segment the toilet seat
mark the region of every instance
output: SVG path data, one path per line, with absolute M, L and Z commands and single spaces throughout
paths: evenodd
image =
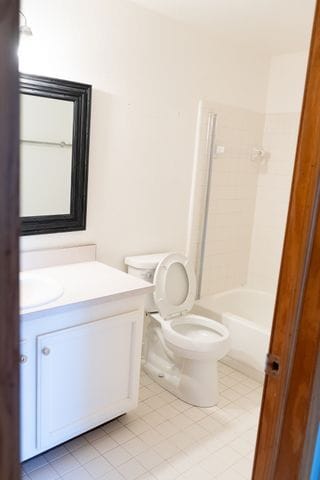
M 196 295 L 196 280 L 194 272 L 187 258 L 180 254 L 172 253 L 164 257 L 158 264 L 154 277 L 155 288 L 154 299 L 160 314 L 151 314 L 151 317 L 160 323 L 164 338 L 169 347 L 177 354 L 185 358 L 197 358 L 222 357 L 228 349 L 229 331 L 222 323 L 209 318 L 189 313 L 194 304 Z
M 194 304 L 196 295 L 196 277 L 188 259 L 184 255 L 173 253 L 164 257 L 159 263 L 156 269 L 154 276 L 155 289 L 153 294 L 155 303 L 163 319 L 168 320 L 180 315 L 184 315 L 191 310 Z M 177 281 L 174 281 L 176 276 Z

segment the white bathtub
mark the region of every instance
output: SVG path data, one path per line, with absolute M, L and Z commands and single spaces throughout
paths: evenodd
M 261 379 L 264 371 L 266 354 L 268 350 L 273 314 L 275 298 L 272 294 L 262 291 L 240 288 L 204 297 L 197 301 L 195 307 L 196 312 L 222 322 L 229 329 L 231 342 L 231 348 L 225 362 L 251 376 Z

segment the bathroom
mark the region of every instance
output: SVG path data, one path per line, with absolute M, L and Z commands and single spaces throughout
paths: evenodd
M 269 343 L 283 247 L 316 0 L 254 2 L 192 1 L 110 0 L 106 2 L 23 0 L 20 6 L 19 70 L 21 75 L 21 191 L 22 235 L 20 239 L 21 277 L 31 281 L 22 313 L 21 342 L 21 479 L 26 480 L 172 480 L 238 480 L 251 479 Z M 78 106 L 79 118 L 72 117 L 72 111 L 64 113 L 56 132 L 48 134 L 49 116 L 35 104 L 28 110 L 27 99 L 58 99 L 59 89 Z M 69 395 L 82 399 L 85 382 L 91 385 L 90 401 L 96 410 L 109 401 L 108 382 L 102 382 L 104 374 L 115 394 L 108 410 L 78 422 L 77 415 L 84 415 L 86 401 L 69 402 Z M 73 152 L 65 164 L 70 171 L 43 169 L 35 161 L 31 172 L 32 155 L 51 157 L 57 149 L 60 156 Z M 33 287 L 40 296 L 43 287 L 36 281 L 42 270 L 55 293 L 51 299 L 27 304 Z M 213 330 L 221 343 L 219 352 L 202 358 Z M 171 281 L 173 311 L 163 301 L 163 295 L 169 292 L 165 274 L 176 264 Z M 80 330 L 60 347 L 58 330 L 70 332 L 74 326 Z M 76 358 L 89 337 L 92 360 Z M 68 384 L 67 373 L 55 392 L 63 364 L 67 372 L 81 376 Z M 43 202 L 49 190 L 56 194 L 53 210 Z M 71 210 L 77 212 L 69 225 L 63 216 Z M 54 345 L 63 358 L 56 370 Z M 176 337 L 189 335 L 188 342 L 174 344 Z M 187 313 L 191 319 L 187 329 L 181 322 Z M 90 333 L 88 324 L 104 322 Z M 71 187 L 76 194 L 69 206 Z M 68 133 L 59 135 L 68 122 Z M 33 133 L 35 125 L 45 133 Z M 31 349 L 36 341 L 39 355 Z M 75 124 L 82 135 L 75 137 Z M 24 373 L 30 362 L 35 366 Z

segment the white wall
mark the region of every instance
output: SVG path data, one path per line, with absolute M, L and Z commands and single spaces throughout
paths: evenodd
M 199 98 L 208 98 L 225 104 L 263 112 L 265 103 L 268 62 L 263 56 L 236 49 L 227 49 L 192 28 L 143 9 L 125 0 L 93 0 L 89 3 L 84 0 L 68 0 L 25 0 L 22 7 L 34 32 L 28 51 L 24 50 L 21 60 L 21 71 L 90 83 L 93 87 L 93 95 L 87 231 L 22 238 L 22 250 L 95 241 L 98 246 L 98 259 L 121 268 L 124 255 L 176 249 L 184 251 L 186 243 L 197 109 Z
M 300 112 L 303 98 L 308 52 L 304 51 L 298 53 L 283 55 L 272 57 L 270 64 L 270 69 L 268 81 L 268 87 L 265 112 L 269 114 L 295 113 Z
M 263 138 L 263 145 L 270 156 L 265 167 L 261 168 L 258 179 L 254 224 L 252 235 L 249 265 L 248 282 L 249 287 L 265 290 L 275 293 L 277 287 L 284 237 L 292 178 L 303 94 L 307 61 L 307 52 L 273 57 L 271 63 L 267 98 L 265 124 Z

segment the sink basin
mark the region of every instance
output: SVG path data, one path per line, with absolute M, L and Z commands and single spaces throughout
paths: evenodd
M 63 293 L 63 286 L 56 280 L 49 277 L 40 275 L 24 272 L 20 274 L 20 308 L 25 309 L 44 305 L 58 299 Z

